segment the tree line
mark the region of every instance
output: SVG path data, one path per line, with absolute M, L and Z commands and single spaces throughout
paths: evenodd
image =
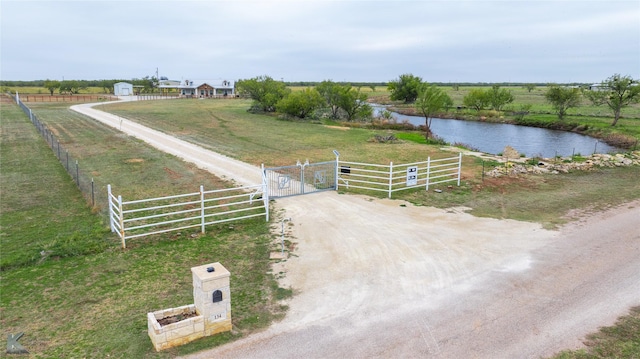
M 266 75 L 244 80 L 239 80 L 236 85 L 239 94 L 253 99 L 253 104 L 250 110 L 256 112 L 276 112 L 300 119 L 323 116 L 325 112 L 331 119 L 350 121 L 370 119 L 372 115 L 372 107 L 367 103 L 368 95 L 360 91 L 361 87 L 329 80 L 323 81 L 300 91 L 293 91 L 282 81 L 278 81 Z M 546 100 L 555 109 L 559 120 L 563 120 L 568 109 L 579 106 L 582 95 L 596 105 L 606 105 L 613 111 L 614 119 L 612 126 L 616 125 L 622 109 L 640 100 L 640 87 L 637 80 L 616 74 L 599 83 L 596 89 L 588 89 L 578 86 L 549 85 L 545 93 Z M 413 104 L 417 112 L 425 117 L 425 137 L 429 139 L 435 137 L 431 129 L 432 118 L 443 111 L 447 112 L 453 105 L 453 101 L 440 85 L 423 81 L 421 77 L 410 74 L 403 74 L 386 84 L 392 101 L 400 101 Z M 502 88 L 499 84 L 493 84 L 489 89 L 472 89 L 463 97 L 463 105 L 478 112 L 488 109 L 501 111 L 516 99 L 509 89 Z M 519 112 L 521 116 L 528 112 L 530 106 L 524 104 Z M 535 84 L 525 84 L 529 93 L 535 88 Z M 369 84 L 373 89 L 377 84 Z
M 373 113 L 373 108 L 367 103 L 368 95 L 362 92 L 360 87 L 356 87 L 346 83 L 339 83 L 329 80 L 323 81 L 315 86 L 298 91 L 292 91 L 284 82 L 275 80 L 269 76 L 265 75 L 249 79 L 240 80 L 236 82 L 236 91 L 242 96 L 250 97 L 254 102 L 250 110 L 254 112 L 277 112 L 289 116 L 302 119 L 313 117 L 323 117 L 325 112 L 330 119 L 350 121 L 369 119 Z
M 575 85 L 573 86 L 550 84 L 544 94 L 546 100 L 555 110 L 559 120 L 562 121 L 570 108 L 578 107 L 583 96 L 596 106 L 606 105 L 613 112 L 614 118 L 611 126 L 615 126 L 619 120 L 622 109 L 632 104 L 640 101 L 640 86 L 637 81 L 629 76 L 614 75 L 602 81 L 594 89 Z M 436 113 L 442 110 L 448 111 L 453 104 L 450 97 L 440 88 L 433 84 L 427 84 L 420 77 L 409 74 L 403 74 L 397 79 L 389 83 L 388 88 L 391 93 L 390 99 L 410 103 L 415 103 L 416 108 L 425 118 L 425 125 L 427 138 L 433 135 L 430 129 L 431 120 Z M 463 99 L 463 105 L 479 112 L 486 109 L 501 111 L 508 104 L 512 103 L 515 99 L 511 91 L 501 88 L 499 84 L 494 84 L 488 89 L 473 89 L 466 94 Z M 522 115 L 528 112 L 530 105 L 524 105 L 516 115 Z M 532 84 L 525 84 L 526 89 L 530 92 L 536 87 Z
M 0 81 L 0 87 L 42 87 L 48 90 L 51 96 L 56 93 L 71 95 L 80 93 L 80 91 L 85 90 L 90 87 L 94 87 L 101 88 L 105 94 L 113 94 L 114 90 L 114 84 L 120 82 L 128 82 L 140 88 L 142 93 L 152 93 L 157 86 L 158 80 L 154 77 L 147 76 L 140 79 L 136 78 L 127 80 L 123 79 L 101 80 L 52 80 L 48 79 L 44 80 L 24 81 L 10 81 L 4 80 Z

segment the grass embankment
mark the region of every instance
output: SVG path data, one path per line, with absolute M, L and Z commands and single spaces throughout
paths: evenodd
M 473 89 L 488 90 L 490 86 L 460 86 L 457 91 L 453 87 L 445 86 L 443 88 L 453 100 L 454 106 L 447 114 L 441 113 L 441 117 L 504 123 L 511 123 L 520 125 L 565 130 L 581 133 L 602 139 L 613 145 L 629 148 L 638 148 L 638 140 L 640 140 L 640 104 L 633 104 L 622 110 L 622 116 L 615 127 L 610 126 L 613 121 L 613 113 L 605 106 L 594 106 L 587 99 L 583 98 L 579 107 L 569 109 L 564 119 L 559 121 L 555 111 L 545 98 L 546 87 L 540 86 L 530 91 L 521 86 L 503 87 L 512 93 L 514 97 L 514 102 L 506 106 L 502 112 L 487 110 L 478 112 L 472 109 L 455 109 L 459 106 L 463 106 L 463 98 Z M 374 96 L 377 102 L 392 104 L 394 109 L 406 114 L 416 114 L 413 104 L 405 104 L 397 102 L 390 102 L 387 95 L 382 91 L 377 91 Z M 513 113 L 523 110 L 527 106 L 528 114 L 519 119 Z
M 186 231 L 130 242 L 126 251 L 121 250 L 118 238 L 108 232 L 108 227 L 88 206 L 70 178 L 27 118 L 16 105 L 3 103 L 0 108 L 2 121 L 0 154 L 2 161 L 0 215 L 3 270 L 0 283 L 1 325 L 5 334 L 25 332 L 20 341 L 31 353 L 30 357 L 47 358 L 167 358 L 226 342 L 249 331 L 265 326 L 283 313 L 274 297 L 288 292 L 277 288 L 268 260 L 272 236 L 267 223 L 259 219 L 209 228 L 206 235 Z M 116 192 L 132 199 L 191 192 L 201 184 L 208 188 L 220 188 L 227 185 L 212 175 L 68 110 L 69 104 L 50 104 L 34 108 L 41 120 L 51 126 L 66 147 L 103 183 L 112 183 Z M 234 332 L 208 338 L 163 353 L 155 353 L 147 333 L 147 312 L 193 303 L 190 267 L 219 261 L 230 270 Z
M 241 100 L 174 100 L 119 103 L 100 107 L 188 141 L 198 143 L 213 150 L 253 164 L 270 166 L 295 164 L 296 160 L 324 161 L 333 159 L 332 149 L 337 149 L 345 161 L 387 164 L 392 160 L 395 164 L 423 161 L 429 156 L 436 158 L 450 157 L 452 153 L 416 142 L 413 137 L 400 134 L 400 138 L 411 139 L 395 143 L 378 143 L 370 140 L 376 135 L 388 132 L 357 128 L 338 128 L 305 122 L 282 121 L 271 116 L 250 114 L 246 112 L 250 102 Z M 640 168 L 604 169 L 588 173 L 580 172 L 559 176 L 552 175 L 523 178 L 506 177 L 497 179 L 482 178 L 482 161 L 472 157 L 464 157 L 462 187 L 444 188 L 443 193 L 427 192 L 420 190 L 397 192 L 394 197 L 408 200 L 416 204 L 441 207 L 462 206 L 473 208 L 472 213 L 476 215 L 541 222 L 549 227 L 568 221 L 564 216 L 569 209 L 588 208 L 598 209 L 640 197 Z
M 640 307 L 635 307 L 630 310 L 630 314 L 619 318 L 614 326 L 601 328 L 599 332 L 589 335 L 585 343 L 587 348 L 574 351 L 564 351 L 553 357 L 556 359 L 601 359 L 608 358 L 625 359 L 623 358 L 634 359 L 640 357 Z

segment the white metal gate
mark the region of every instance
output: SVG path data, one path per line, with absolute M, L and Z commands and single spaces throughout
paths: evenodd
M 268 168 L 263 169 L 263 182 L 265 182 L 269 198 L 293 196 L 328 190 L 336 190 L 336 161 L 330 161 L 310 164 L 307 160 L 304 164 L 299 162 L 296 165 Z

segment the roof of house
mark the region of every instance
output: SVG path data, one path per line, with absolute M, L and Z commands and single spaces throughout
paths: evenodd
M 176 80 L 160 80 L 159 82 L 159 86 L 157 87 L 164 88 L 175 88 L 181 84 L 181 82 Z
M 193 88 L 198 88 L 206 84 L 214 88 L 219 88 L 232 89 L 234 86 L 234 81 L 227 80 L 221 79 L 216 79 L 212 80 L 209 79 L 205 80 L 186 80 L 177 86 L 177 88 L 186 88 L 184 89 Z

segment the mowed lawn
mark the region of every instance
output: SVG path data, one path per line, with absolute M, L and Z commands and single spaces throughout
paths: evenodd
M 28 119 L 16 105 L 4 102 L 1 107 L 1 168 L 0 235 L 3 266 L 0 281 L 1 325 L 5 334 L 25 332 L 20 341 L 34 358 L 167 358 L 222 343 L 267 325 L 286 310 L 275 301 L 290 292 L 278 287 L 270 268 L 269 255 L 273 239 L 263 218 L 207 228 L 207 234 L 184 231 L 128 242 L 128 250 L 122 250 L 117 236 L 109 232 L 108 224 L 100 213 L 94 213 L 63 168 Z M 104 183 L 114 183 L 117 191 L 126 192 L 130 199 L 190 192 L 203 183 L 208 189 L 229 186 L 210 174 L 186 164 L 174 157 L 160 153 L 148 146 L 62 108 L 38 108 L 38 116 L 58 134 L 68 149 Z M 168 352 L 156 353 L 147 334 L 146 313 L 193 303 L 191 267 L 218 261 L 230 270 L 234 332 L 204 339 Z
M 387 132 L 374 130 L 327 125 L 318 122 L 281 120 L 273 116 L 247 113 L 251 102 L 247 100 L 205 100 L 182 99 L 119 103 L 100 106 L 96 108 L 119 115 L 221 153 L 255 165 L 275 166 L 296 164 L 296 160 L 316 162 L 336 159 L 331 150 L 337 149 L 345 161 L 365 161 L 371 163 L 387 164 L 391 161 L 398 163 L 425 161 L 428 156 L 451 156 L 451 153 L 440 151 L 435 147 L 425 146 L 410 142 L 385 146 L 371 141 L 375 135 Z

